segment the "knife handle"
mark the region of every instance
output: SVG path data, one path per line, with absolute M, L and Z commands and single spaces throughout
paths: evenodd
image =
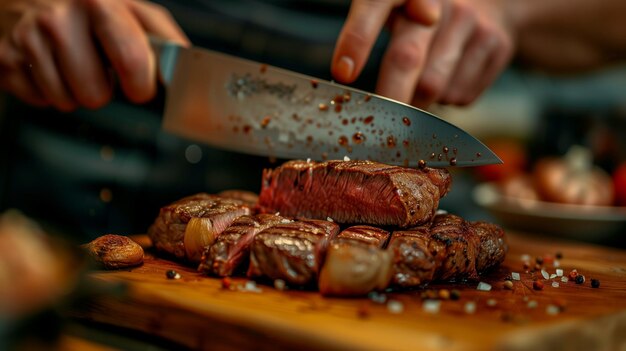
M 159 78 L 165 86 L 168 86 L 172 79 L 175 66 L 181 46 L 174 42 L 150 35 L 148 36 L 150 45 L 155 55 L 157 63 Z

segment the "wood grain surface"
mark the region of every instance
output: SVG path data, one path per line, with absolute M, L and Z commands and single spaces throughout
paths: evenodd
M 440 309 L 436 314 L 424 310 L 423 290 L 384 293 L 387 303 L 378 303 L 369 298 L 327 298 L 314 291 L 278 290 L 272 286 L 259 284 L 261 292 L 239 291 L 236 286 L 245 284 L 246 278 L 232 279 L 232 289 L 223 289 L 221 279 L 204 276 L 190 268 L 155 256 L 148 249 L 144 265 L 131 270 L 92 272 L 89 278 L 98 282 L 127 285 L 126 293 L 121 296 L 102 296 L 71 312 L 73 317 L 127 328 L 151 334 L 193 349 L 230 350 L 252 349 L 259 350 L 299 349 L 303 350 L 626 350 L 626 252 L 597 246 L 550 241 L 534 236 L 510 233 L 510 250 L 506 260 L 500 268 L 484 276 L 481 280 L 492 285 L 492 291 L 476 291 L 477 282 L 462 284 L 434 284 L 429 289 L 458 289 L 462 295 L 459 300 L 441 300 Z M 545 281 L 539 273 L 524 273 L 522 255 L 533 257 L 563 253 L 559 264 L 566 274 L 575 269 L 586 277 L 586 283 L 561 282 L 559 278 Z M 522 281 L 515 281 L 513 290 L 504 289 L 504 279 L 513 272 L 520 272 Z M 173 268 L 182 275 L 180 280 L 167 279 L 165 272 Z M 533 278 L 538 276 L 545 286 L 542 290 L 533 290 Z M 600 288 L 591 288 L 591 278 L 600 280 Z M 468 303 L 477 306 L 474 313 L 467 313 Z M 546 272 L 555 273 L 554 265 L 546 264 Z M 559 281 L 559 287 L 552 287 L 552 281 Z M 394 314 L 393 305 L 402 309 Z

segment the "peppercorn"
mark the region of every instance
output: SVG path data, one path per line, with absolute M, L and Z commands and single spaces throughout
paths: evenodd
M 543 264 L 543 260 L 544 261 L 542 257 L 537 256 L 535 260 L 538 265 L 539 265 Z
M 591 283 L 592 288 L 599 288 L 600 286 L 600 281 L 597 279 L 593 279 L 592 278 Z
M 576 271 L 575 269 L 571 271 L 568 275 L 569 280 L 575 281 L 578 275 L 577 269 Z
M 450 298 L 450 294 L 449 290 L 445 289 L 440 289 L 438 293 L 440 299 L 444 300 L 448 300 Z
M 454 289 L 450 291 L 450 299 L 453 300 L 459 300 L 461 296 L 460 290 Z
M 555 255 L 556 259 L 561 260 L 563 258 L 563 254 L 561 252 L 557 252 Z
M 167 270 L 166 273 L 166 277 L 169 279 L 178 279 L 180 278 L 180 274 L 174 270 Z
M 576 284 L 583 284 L 585 281 L 585 279 L 584 275 L 577 275 L 575 279 Z
M 533 288 L 536 290 L 542 290 L 544 288 L 544 284 L 540 281 L 537 280 L 533 282 Z
M 221 285 L 223 289 L 227 289 L 227 290 L 231 288 L 232 284 L 232 280 L 228 277 L 224 277 L 221 281 Z
M 513 286 L 514 286 L 513 282 L 510 280 L 506 280 L 504 283 L 504 288 L 509 290 L 513 290 Z

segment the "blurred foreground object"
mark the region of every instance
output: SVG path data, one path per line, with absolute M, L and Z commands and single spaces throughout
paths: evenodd
M 16 211 L 8 211 L 0 216 L 0 318 L 10 321 L 36 312 L 51 304 L 60 297 L 71 292 L 76 282 L 76 271 L 75 257 L 44 233 L 39 226 Z

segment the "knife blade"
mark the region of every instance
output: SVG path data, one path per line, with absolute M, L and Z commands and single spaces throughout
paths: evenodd
M 417 167 L 425 164 L 432 167 L 459 166 L 473 166 L 502 163 L 500 159 L 481 142 L 456 126 L 425 111 L 378 95 L 271 66 L 196 47 L 184 48 L 174 43 L 151 37 L 151 43 L 157 57 L 160 76 L 166 87 L 166 100 L 162 127 L 166 131 L 219 148 L 275 158 L 324 160 L 329 159 L 367 159 L 389 164 Z

